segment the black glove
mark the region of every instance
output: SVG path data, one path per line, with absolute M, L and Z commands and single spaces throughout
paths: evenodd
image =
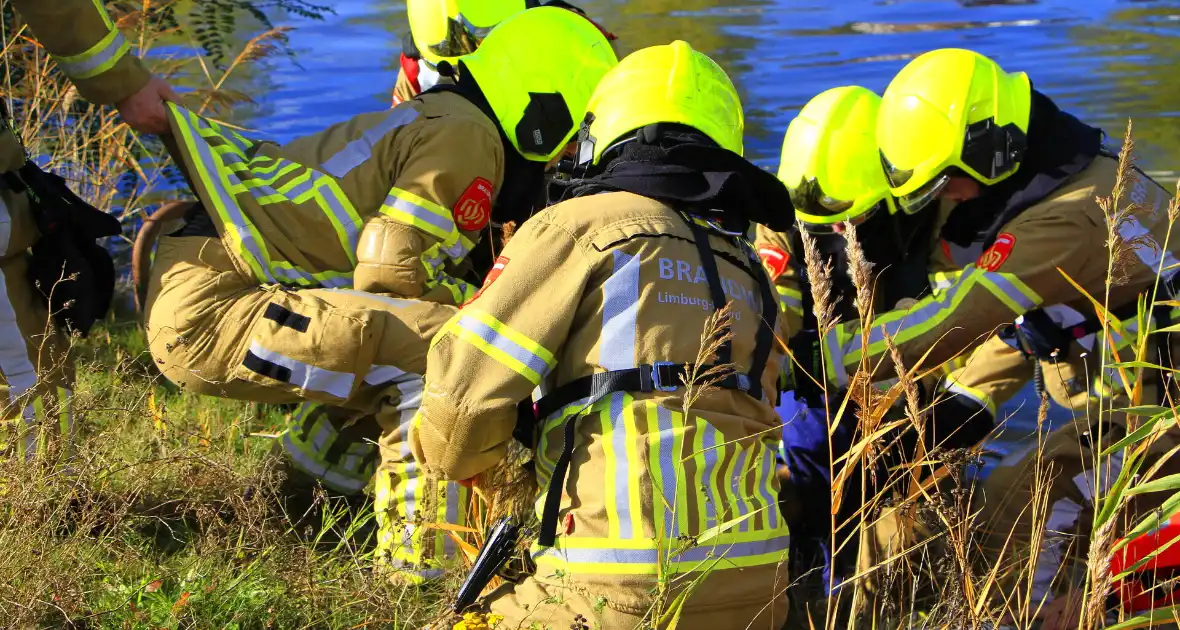
M 1035 359 L 1055 362 L 1067 359 L 1073 339 L 1070 334 L 1059 326 L 1042 309 L 1036 309 L 1018 317 L 1014 323 L 1002 327 L 998 333 L 999 337 L 1013 347 L 1021 351 L 1027 359 Z

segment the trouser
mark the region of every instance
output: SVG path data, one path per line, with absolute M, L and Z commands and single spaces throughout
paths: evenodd
M 67 337 L 57 331 L 36 288 L 29 282 L 27 256 L 23 251 L 0 259 L 0 428 L 0 451 L 12 452 L 29 459 L 44 451 L 54 434 L 65 437 L 67 445 L 72 441 L 73 431 L 71 404 L 74 370 L 69 354 Z M 26 201 L 5 190 L 0 192 L 0 255 L 7 251 L 14 223 L 8 209 Z
M 1123 467 L 1126 450 L 1102 453 L 1148 419 L 1118 412 L 1131 404 L 1118 380 L 1089 377 L 1098 370 L 1086 370 L 1077 361 L 1048 367 L 1045 372 L 1046 391 L 1058 402 L 1072 403 L 1075 413 L 1072 421 L 1046 435 L 1025 443 L 1022 448 L 1008 455 L 976 491 L 980 540 L 987 564 L 1000 567 L 1000 596 L 1006 596 L 1015 612 L 1032 609 L 1069 589 L 1080 587 L 1085 576 L 1096 506 L 1107 496 Z M 1169 452 L 1180 444 L 1180 437 L 1173 426 L 1143 442 L 1150 444 L 1140 469 L 1140 476 L 1158 463 L 1161 467 L 1152 479 L 1180 473 L 1180 460 Z M 1135 495 L 1113 527 L 1112 536 L 1119 537 L 1171 495 L 1171 490 Z M 1153 373 L 1144 375 L 1143 404 L 1153 404 L 1158 391 Z
M 385 414 L 380 416 L 382 433 L 379 443 L 381 458 L 374 482 L 374 503 L 378 524 L 377 554 L 380 562 L 396 570 L 399 580 L 415 583 L 442 576 L 445 561 L 456 556 L 459 532 L 439 529 L 433 524 L 444 523 L 465 527 L 472 520 L 469 511 L 471 498 L 470 489 L 453 482 L 444 481 L 421 471 L 411 452 L 410 433 L 422 393 L 421 381 L 402 385 L 400 394 L 406 403 L 398 415 Z
M 283 438 L 285 450 L 293 455 L 293 463 L 333 484 L 354 491 L 364 487 L 375 462 L 374 447 L 363 438 L 375 435 L 373 420 L 381 427 L 397 425 L 420 404 L 422 376 L 397 366 L 414 366 L 421 372 L 431 337 L 455 311 L 453 307 L 339 289 L 290 289 L 261 285 L 235 269 L 222 243 L 214 237 L 162 237 L 153 267 L 147 300 L 147 327 L 149 348 L 163 374 L 179 386 L 194 393 L 275 404 L 304 403 Z M 417 465 L 393 455 L 381 458 L 389 479 L 377 478 L 378 522 L 384 531 L 414 524 L 415 507 L 402 504 L 403 497 L 416 495 L 404 489 L 420 483 Z M 402 453 L 401 435 L 381 439 L 383 452 Z M 443 536 L 443 530 L 433 529 L 418 538 Z M 406 558 L 403 564 L 420 563 L 421 558 Z M 411 515 L 400 520 L 389 513 Z

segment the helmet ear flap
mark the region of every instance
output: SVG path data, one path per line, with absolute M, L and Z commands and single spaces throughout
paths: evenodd
M 529 92 L 529 101 L 514 132 L 521 151 L 540 155 L 548 155 L 557 150 L 574 125 L 571 113 L 561 93 L 541 93 Z

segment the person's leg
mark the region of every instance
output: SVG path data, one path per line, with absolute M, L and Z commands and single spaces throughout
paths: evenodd
M 367 482 L 377 447 L 365 439 L 373 435 L 372 418 L 381 426 L 382 473 L 376 477 L 377 518 L 384 543 L 414 531 L 414 541 L 429 540 L 400 562 L 405 565 L 421 564 L 434 540 L 444 556 L 454 542 L 445 531 L 415 527 L 436 521 L 462 522 L 467 494 L 453 484 L 435 484 L 422 478 L 412 458 L 398 455 L 408 450 L 404 425 L 420 405 L 422 376 L 431 337 L 456 311 L 455 307 L 338 289 L 291 290 L 257 286 L 234 271 L 220 242 L 212 238 L 163 238 L 149 290 L 149 333 L 152 351 L 167 378 L 199 393 L 267 402 L 303 402 L 309 404 L 282 439 L 297 463 L 330 484 L 357 493 Z
M 57 435 L 65 438 L 67 448 L 74 434 L 71 404 L 74 371 L 68 348 L 68 340 L 55 327 L 40 297 L 27 279 L 27 262 L 22 254 L 0 262 L 0 385 L 0 421 L 4 422 L 4 441 L 8 449 L 29 460 L 44 452 L 50 441 L 48 436 Z

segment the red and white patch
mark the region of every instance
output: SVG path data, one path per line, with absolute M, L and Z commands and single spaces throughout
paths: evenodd
M 764 266 L 770 275 L 772 280 L 776 279 L 785 272 L 790 256 L 780 248 L 768 245 L 759 247 L 758 252 L 762 260 Z
M 500 256 L 495 260 L 492 268 L 487 275 L 482 286 L 470 299 L 465 302 L 463 306 L 465 306 L 476 300 L 498 277 L 509 262 L 508 257 Z
M 976 262 L 976 266 L 981 269 L 991 272 L 997 271 L 1008 258 L 1016 242 L 1016 237 L 1009 233 L 1000 233 L 991 247 L 982 253 Z
M 465 231 L 477 231 L 483 229 L 490 220 L 493 191 L 493 187 L 490 181 L 478 176 L 467 188 L 458 199 L 452 209 L 455 222 L 458 228 Z

